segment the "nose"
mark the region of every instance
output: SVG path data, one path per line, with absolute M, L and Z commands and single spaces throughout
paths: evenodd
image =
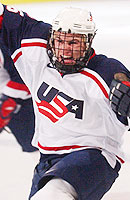
M 72 45 L 68 42 L 66 42 L 64 48 L 66 49 L 64 50 L 71 51 L 72 51 Z

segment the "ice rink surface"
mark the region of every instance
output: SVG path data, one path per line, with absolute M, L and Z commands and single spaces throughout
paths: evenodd
M 17 8 L 27 12 L 31 16 L 38 19 L 51 23 L 53 19 L 60 9 L 70 6 L 85 8 L 91 10 L 92 14 L 97 26 L 98 31 L 93 43 L 93 47 L 95 48 L 97 54 L 101 53 L 106 55 L 109 57 L 113 57 L 121 61 L 126 67 L 130 69 L 130 0 L 124 0 L 120 1 L 118 0 L 98 1 L 91 0 L 93 1 L 73 1 L 61 2 L 37 3 L 22 5 L 15 5 Z M 0 160 L 1 158 L 0 167 L 0 200 L 27 200 L 29 192 L 31 185 L 31 180 L 33 175 L 33 171 L 34 167 L 37 162 L 39 157 L 39 153 L 22 153 L 20 146 L 16 142 L 14 138 L 11 134 L 6 133 L 2 133 L 0 136 Z M 109 192 L 104 196 L 103 200 L 130 200 L 130 132 L 126 132 L 124 136 L 124 143 L 123 148 L 126 155 L 126 161 L 122 168 L 120 172 L 120 176 L 115 183 Z

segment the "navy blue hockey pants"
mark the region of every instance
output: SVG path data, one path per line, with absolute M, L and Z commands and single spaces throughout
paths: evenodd
M 113 169 L 106 160 L 106 158 L 102 155 L 100 150 L 94 149 L 85 149 L 87 150 L 82 150 L 74 152 L 69 154 L 61 155 L 45 155 L 41 154 L 40 163 L 36 166 L 34 175 L 32 185 L 31 191 L 29 199 L 39 190 L 50 180 L 54 177 L 58 177 L 63 179 L 70 183 L 75 189 L 78 195 L 78 200 L 100 200 L 103 196 L 111 187 L 117 177 L 121 166 L 119 162 L 117 161 L 115 168 Z

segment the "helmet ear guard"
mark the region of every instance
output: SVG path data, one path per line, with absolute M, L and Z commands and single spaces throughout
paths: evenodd
M 59 71 L 64 74 L 67 73 L 73 73 L 78 72 L 82 70 L 82 68 L 86 67 L 87 64 L 90 57 L 92 53 L 91 46 L 93 39 L 94 38 L 96 34 L 95 27 L 95 23 L 93 22 L 91 13 L 85 10 L 80 9 L 76 8 L 67 8 L 62 11 L 57 16 L 53 21 L 52 26 L 52 31 L 48 47 L 48 54 L 52 63 L 57 69 Z M 85 40 L 86 50 L 84 50 L 84 56 L 81 56 L 77 59 L 75 60 L 75 64 L 65 64 L 64 59 L 61 55 L 62 62 L 59 62 L 57 57 L 56 54 L 55 42 L 55 38 L 54 36 L 55 32 L 58 32 L 62 34 L 72 34 L 73 36 L 79 34 L 77 35 L 81 35 L 82 38 L 84 35 Z M 81 51 L 80 54 L 81 55 Z

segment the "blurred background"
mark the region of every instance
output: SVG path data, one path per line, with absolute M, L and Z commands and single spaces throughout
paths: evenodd
M 53 19 L 59 11 L 65 7 L 70 7 L 68 6 L 76 7 L 85 8 L 91 11 L 95 22 L 97 27 L 97 34 L 93 42 L 93 46 L 97 54 L 104 54 L 110 57 L 116 58 L 120 61 L 130 70 L 130 54 L 129 56 L 130 48 L 130 0 L 99 0 L 69 1 L 58 1 L 52 0 L 48 1 L 36 0 L 3 0 L 1 3 L 15 6 L 15 7 L 28 13 L 31 17 L 47 22 L 51 23 Z M 0 136 L 0 160 L 1 158 L 0 167 L 0 200 L 27 200 L 31 185 L 31 182 L 33 174 L 33 170 L 39 158 L 39 153 L 23 153 L 20 147 L 15 140 L 12 134 L 6 133 L 8 132 L 3 132 Z M 130 132 L 126 132 L 124 136 L 124 140 L 123 149 L 126 155 L 126 161 L 122 168 L 120 172 L 120 176 L 115 183 L 110 191 L 104 196 L 103 200 L 130 200 Z

